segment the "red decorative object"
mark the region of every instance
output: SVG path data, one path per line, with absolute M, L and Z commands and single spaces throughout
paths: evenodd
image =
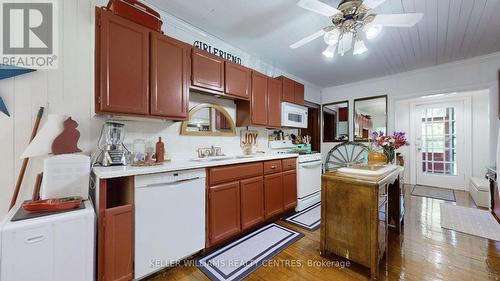
M 111 11 L 115 14 L 122 17 L 132 21 L 143 26 L 150 28 L 156 31 L 161 33 L 162 20 L 160 14 L 151 8 L 144 4 L 136 0 L 110 0 L 107 5 L 107 9 Z
M 70 117 L 64 121 L 64 130 L 59 136 L 55 138 L 52 144 L 52 153 L 56 155 L 59 154 L 67 154 L 81 152 L 77 145 L 78 141 L 80 137 L 80 132 L 76 129 L 79 124 Z
M 164 155 L 165 151 L 164 144 L 161 137 L 159 137 L 159 139 L 157 143 L 156 144 L 156 162 L 164 162 Z
M 77 196 L 75 197 L 70 197 L 50 199 L 47 200 L 31 201 L 24 203 L 22 206 L 25 211 L 32 212 L 43 212 L 58 211 L 70 209 L 78 207 L 82 201 L 82 197 Z

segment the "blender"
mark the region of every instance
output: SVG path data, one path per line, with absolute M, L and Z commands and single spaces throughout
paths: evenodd
M 103 126 L 99 140 L 98 144 L 98 148 L 100 151 L 99 158 L 98 162 L 103 166 L 127 165 L 126 157 L 129 152 L 123 143 L 125 133 L 124 128 L 124 124 L 111 121 L 107 121 Z

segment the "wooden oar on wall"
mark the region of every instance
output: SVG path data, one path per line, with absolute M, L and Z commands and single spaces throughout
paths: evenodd
M 22 164 L 20 172 L 18 177 L 13 195 L 10 203 L 9 210 L 16 204 L 17 198 L 19 193 L 29 160 L 29 158 L 24 158 Z M 35 122 L 32 132 L 30 140 L 30 142 L 34 139 L 38 131 L 39 126 L 43 115 L 44 109 L 44 107 L 40 107 Z

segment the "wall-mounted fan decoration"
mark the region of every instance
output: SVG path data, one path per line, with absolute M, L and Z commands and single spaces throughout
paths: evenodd
M 372 10 L 382 4 L 386 0 L 342 0 L 336 9 L 318 0 L 302 0 L 298 2 L 298 6 L 330 18 L 332 24 L 290 45 L 290 48 L 295 49 L 300 47 L 322 36 L 325 42 L 328 46 L 322 54 L 329 58 L 333 58 L 336 53 L 343 55 L 353 49 L 353 55 L 361 54 L 367 51 L 365 40 L 372 40 L 382 31 L 383 27 L 412 27 L 422 19 L 424 15 L 420 13 L 392 14 L 383 14 L 379 15 L 371 12 Z

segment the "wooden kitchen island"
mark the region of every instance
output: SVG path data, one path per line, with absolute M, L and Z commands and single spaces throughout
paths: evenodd
M 387 250 L 388 228 L 388 221 L 397 218 L 396 230 L 400 229 L 403 212 L 402 188 L 403 168 L 396 165 L 393 170 L 379 176 L 364 176 L 342 173 L 337 171 L 324 174 L 322 178 L 321 241 L 320 251 L 323 257 L 328 257 L 334 254 L 370 268 L 371 279 L 377 279 L 379 275 L 379 264 Z M 387 206 L 399 206 L 396 208 Z

